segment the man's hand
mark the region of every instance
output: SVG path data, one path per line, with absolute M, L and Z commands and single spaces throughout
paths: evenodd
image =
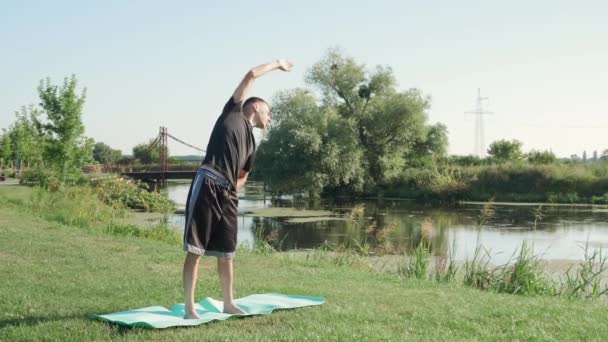
M 277 61 L 280 70 L 288 72 L 292 70 L 293 68 L 293 64 L 287 60 L 285 59 L 278 59 Z
M 241 170 L 239 173 L 236 184 L 236 190 L 239 191 L 243 188 L 247 180 L 249 172 L 245 171 L 246 170 Z
M 243 101 L 248 95 L 252 87 L 255 80 L 269 72 L 273 71 L 278 69 L 284 71 L 291 71 L 293 67 L 293 64 L 285 59 L 279 59 L 275 61 L 270 63 L 260 65 L 253 68 L 247 73 L 233 94 L 233 98 L 236 103 Z

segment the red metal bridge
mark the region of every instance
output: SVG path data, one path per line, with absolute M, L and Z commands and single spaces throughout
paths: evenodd
M 158 136 L 148 147 L 143 153 L 146 153 L 158 148 L 160 152 L 159 164 L 145 170 L 133 171 L 131 167 L 128 171 L 120 171 L 122 175 L 147 182 L 151 185 L 157 185 L 161 187 L 166 186 L 167 179 L 193 179 L 200 164 L 202 160 L 189 160 L 178 165 L 170 165 L 179 170 L 170 170 L 168 154 L 168 138 L 203 153 L 207 152 L 203 149 L 188 143 L 168 133 L 167 127 L 160 127 Z

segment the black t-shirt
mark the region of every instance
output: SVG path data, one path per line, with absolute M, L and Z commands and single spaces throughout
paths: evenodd
M 203 163 L 209 165 L 226 176 L 236 190 L 236 181 L 241 170 L 251 171 L 255 155 L 255 141 L 251 124 L 244 116 L 242 112 L 242 102 L 235 103 L 232 96 L 226 104 L 212 131 Z

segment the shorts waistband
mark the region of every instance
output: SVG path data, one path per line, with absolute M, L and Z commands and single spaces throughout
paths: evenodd
M 213 181 L 216 184 L 225 189 L 229 190 L 233 190 L 232 184 L 218 171 L 208 166 L 201 166 L 197 172 L 198 173 Z

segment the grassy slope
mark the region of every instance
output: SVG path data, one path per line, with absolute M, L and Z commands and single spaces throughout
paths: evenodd
M 0 340 L 194 340 L 259 339 L 288 340 L 319 339 L 360 340 L 364 339 L 453 340 L 490 339 L 557 340 L 605 339 L 608 335 L 608 325 L 604 324 L 608 308 L 605 304 L 546 297 L 526 297 L 496 294 L 452 285 L 443 285 L 432 282 L 408 280 L 349 267 L 338 267 L 325 262 L 306 261 L 301 258 L 278 255 L 265 256 L 242 253 L 236 259 L 236 297 L 257 293 L 273 292 L 323 296 L 328 300 L 324 306 L 281 311 L 268 316 L 259 316 L 213 323 L 197 327 L 161 330 L 129 329 L 90 319 L 88 315 L 155 305 L 169 306 L 181 300 L 181 265 L 184 254 L 177 246 L 143 239 L 97 234 L 34 218 L 0 200 Z M 213 259 L 204 259 L 197 292 L 201 300 L 204 296 L 221 297 Z

